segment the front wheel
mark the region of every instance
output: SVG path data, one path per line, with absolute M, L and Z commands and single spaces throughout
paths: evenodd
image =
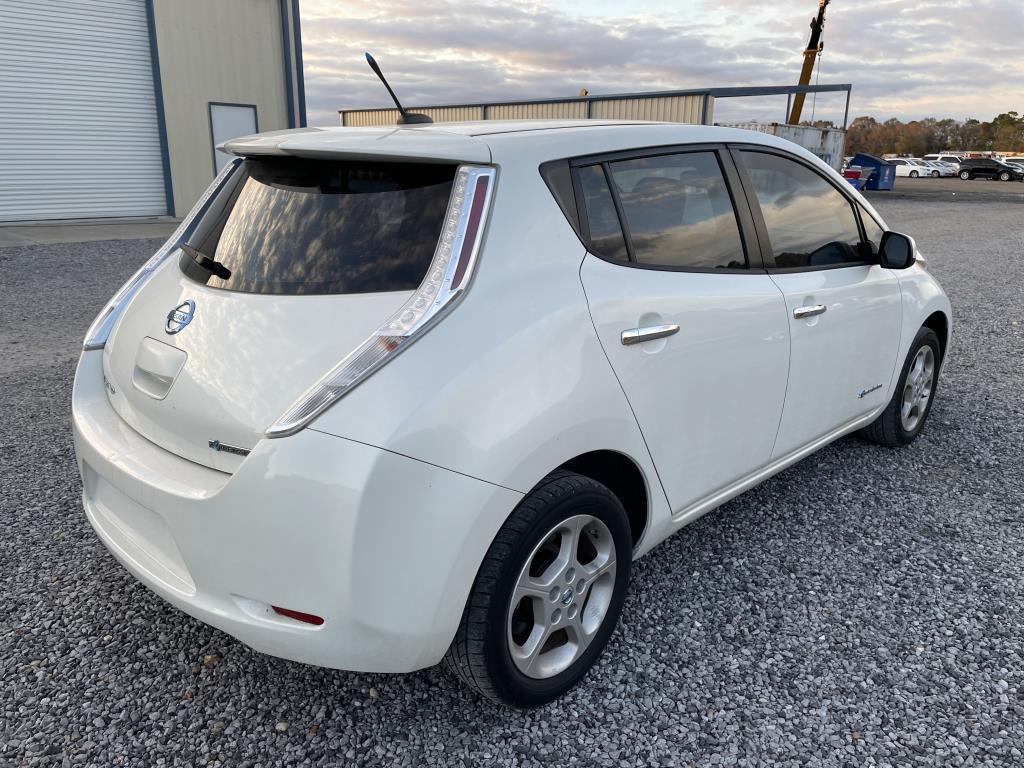
M 909 176 L 912 178 L 917 178 L 919 177 L 919 173 L 915 170 L 916 171 L 910 171 Z
M 938 178 L 940 175 L 939 171 L 933 171 L 930 175 L 934 178 Z
M 619 499 L 600 483 L 572 472 L 558 471 L 546 477 L 518 506 L 502 527 L 483 560 L 445 663 L 464 683 L 486 697 L 514 706 L 535 707 L 557 698 L 579 682 L 603 651 L 618 621 L 629 579 L 632 549 L 628 519 Z
M 861 436 L 870 441 L 890 447 L 898 447 L 909 444 L 919 435 L 930 412 L 937 384 L 938 373 L 941 360 L 941 348 L 937 335 L 929 328 L 923 327 L 918 331 L 903 367 L 899 382 L 890 402 L 874 422 L 860 431 Z
M 959 174 L 959 178 L 963 180 L 969 180 L 972 178 L 970 173 L 967 171 L 960 171 Z
M 1011 180 L 1011 173 L 1004 171 L 999 174 L 999 179 L 1002 181 L 1007 182 Z

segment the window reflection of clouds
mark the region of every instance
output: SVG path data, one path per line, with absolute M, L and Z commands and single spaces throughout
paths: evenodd
M 637 262 L 667 266 L 708 268 L 721 267 L 743 268 L 745 263 L 736 215 L 715 153 L 702 152 L 662 156 L 618 162 L 611 165 L 612 175 L 619 190 Z
M 257 162 L 249 161 L 252 171 L 225 223 L 214 257 L 233 272 L 229 279 L 210 278 L 208 285 L 244 292 L 275 294 L 360 293 L 414 289 L 421 282 L 439 237 L 451 189 L 453 170 L 435 167 L 423 172 L 422 166 L 371 164 L 317 163 L 275 160 L 265 175 Z
M 596 252 L 608 258 L 621 261 L 628 261 L 628 256 L 619 220 L 603 169 L 600 165 L 582 167 L 578 172 L 587 211 L 587 218 L 592 246 Z
M 818 174 L 790 160 L 765 153 L 743 152 L 743 157 L 764 217 L 777 267 L 793 267 L 823 265 L 862 260 L 857 250 L 860 238 L 852 207 L 843 195 Z

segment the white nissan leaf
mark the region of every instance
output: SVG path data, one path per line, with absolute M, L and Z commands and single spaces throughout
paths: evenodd
M 684 525 L 849 432 L 893 448 L 913 442 L 926 422 L 950 340 L 951 305 L 907 236 L 888 231 L 871 205 L 824 163 L 792 143 L 768 135 L 725 128 L 658 123 L 531 121 L 291 130 L 233 140 L 223 147 L 235 156 L 165 246 L 120 289 L 89 329 L 73 387 L 73 423 L 86 514 L 104 544 L 133 575 L 178 608 L 266 654 L 356 672 L 407 672 L 443 662 L 481 694 L 516 706 L 538 705 L 567 691 L 596 661 L 616 628 L 634 561 Z

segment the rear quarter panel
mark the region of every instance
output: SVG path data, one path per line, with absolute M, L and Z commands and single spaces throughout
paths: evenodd
M 668 506 L 635 418 L 597 339 L 578 274 L 586 250 L 559 209 L 537 170 L 544 158 L 527 153 L 498 163 L 498 180 L 479 263 L 470 288 L 453 312 L 395 359 L 347 395 L 311 425 L 313 429 L 373 445 L 524 493 L 551 471 L 579 454 L 600 449 L 617 451 L 635 460 L 646 480 L 650 506 L 648 531 L 669 518 Z M 641 549 L 652 539 L 646 535 Z

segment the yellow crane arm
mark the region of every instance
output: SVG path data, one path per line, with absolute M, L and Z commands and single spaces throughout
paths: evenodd
M 811 34 L 806 48 L 803 53 L 804 59 L 798 84 L 802 86 L 809 85 L 816 59 L 823 48 L 821 36 L 825 20 L 825 12 L 830 0 L 819 0 L 819 8 L 817 16 L 810 21 Z M 787 123 L 795 125 L 799 124 L 806 94 L 799 93 L 794 96 L 791 112 Z

